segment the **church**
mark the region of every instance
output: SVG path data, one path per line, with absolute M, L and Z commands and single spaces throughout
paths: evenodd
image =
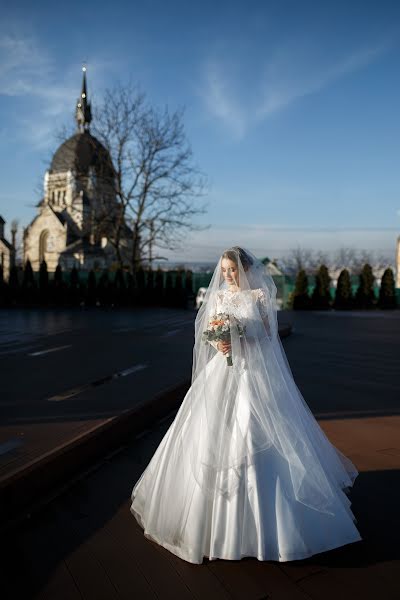
M 37 205 L 38 214 L 24 230 L 23 241 L 24 263 L 29 259 L 34 271 L 39 271 L 41 261 L 46 260 L 48 272 L 54 272 L 58 264 L 67 271 L 73 267 L 86 271 L 92 269 L 111 268 L 118 263 L 115 247 L 115 224 L 118 218 L 120 206 L 116 196 L 114 182 L 115 170 L 109 153 L 99 140 L 90 133 L 90 125 L 92 117 L 87 91 L 86 68 L 83 66 L 83 77 L 81 93 L 76 105 L 75 118 L 78 131 L 58 148 L 44 177 L 44 195 Z M 123 263 L 129 262 L 132 245 L 132 232 L 124 220 L 119 245 Z

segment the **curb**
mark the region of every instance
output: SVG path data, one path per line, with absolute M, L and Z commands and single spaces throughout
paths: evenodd
M 21 467 L 0 480 L 0 531 L 9 527 L 12 523 L 33 513 L 39 504 L 43 504 L 43 497 L 50 495 L 54 497 L 55 488 L 65 487 L 66 482 L 92 465 L 95 461 L 131 440 L 131 438 L 150 426 L 155 421 L 176 407 L 182 399 L 190 386 L 190 380 L 185 380 L 177 385 L 167 389 L 145 402 L 97 425 Z
M 155 395 L 152 399 L 119 414 L 71 439 L 4 477 L 0 481 L 0 532 L 9 529 L 17 522 L 29 517 L 65 489 L 71 485 L 71 480 L 79 479 L 83 471 L 88 471 L 93 464 L 108 453 L 115 452 L 137 434 L 148 428 L 156 421 L 178 407 L 192 383 L 189 378 Z M 282 325 L 279 329 L 280 338 L 288 337 L 292 330 L 292 325 Z

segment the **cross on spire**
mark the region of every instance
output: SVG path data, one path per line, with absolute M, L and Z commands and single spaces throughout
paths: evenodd
M 86 71 L 86 66 L 83 64 L 82 69 L 83 73 L 82 88 L 80 96 L 77 102 L 75 116 L 76 121 L 78 126 L 78 130 L 82 132 L 87 131 L 92 118 L 91 113 L 91 106 L 88 100 L 87 94 Z

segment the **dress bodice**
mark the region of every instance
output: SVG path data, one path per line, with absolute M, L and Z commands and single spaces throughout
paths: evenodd
M 217 292 L 216 307 L 216 312 L 227 312 L 233 314 L 236 318 L 244 320 L 250 318 L 254 318 L 254 307 L 257 306 L 262 317 L 267 316 L 267 301 L 265 293 L 261 288 L 254 289 L 233 291 L 227 290 L 220 290 Z

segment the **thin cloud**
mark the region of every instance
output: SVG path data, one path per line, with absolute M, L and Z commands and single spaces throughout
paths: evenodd
M 234 91 L 235 87 L 235 81 L 227 77 L 223 61 L 209 60 L 205 66 L 205 83 L 202 94 L 205 105 L 210 115 L 219 120 L 229 129 L 232 136 L 239 139 L 243 137 L 251 127 L 284 109 L 300 98 L 317 92 L 343 77 L 364 68 L 390 49 L 394 43 L 390 40 L 376 46 L 358 50 L 335 64 L 313 67 L 297 64 L 299 60 L 295 50 L 277 53 L 265 66 L 259 81 L 254 82 L 253 90 L 260 89 L 257 97 L 252 101 L 244 103 Z
M 33 38 L 28 36 L 23 37 L 16 34 L 0 32 L 0 94 L 10 96 L 19 96 L 34 93 L 37 88 L 37 77 L 41 80 L 49 75 L 51 68 L 51 62 L 49 58 L 37 44 Z
M 80 65 L 74 64 L 62 72 L 57 67 L 54 59 L 33 35 L 19 32 L 8 33 L 0 30 L 0 95 L 8 97 L 16 97 L 29 99 L 30 104 L 25 113 L 20 110 L 18 114 L 18 120 L 13 127 L 13 132 L 19 139 L 27 142 L 36 149 L 48 149 L 54 146 L 54 131 L 60 127 L 66 115 L 73 115 L 75 99 L 79 96 L 80 82 Z M 93 76 L 96 72 L 96 90 L 100 86 L 98 74 L 110 65 L 106 63 L 89 61 L 90 78 L 89 83 L 89 91 L 94 81 Z
M 267 82 L 265 85 L 265 93 L 256 115 L 258 119 L 265 118 L 276 112 L 285 108 L 299 98 L 315 93 L 319 91 L 345 76 L 361 69 L 367 66 L 387 51 L 391 47 L 390 43 L 386 42 L 375 47 L 358 50 L 338 63 L 324 68 L 318 72 L 304 77 L 302 81 L 293 84 L 286 80 L 272 82 L 273 84 L 270 90 Z
M 60 83 L 53 60 L 33 36 L 20 33 L 8 33 L 0 32 L 0 95 L 11 97 L 27 98 L 31 103 L 26 113 L 20 111 L 14 130 L 18 138 L 26 140 L 32 146 L 38 148 L 44 148 L 54 143 L 53 133 L 56 119 L 65 113 L 67 105 L 71 106 L 72 100 L 77 93 L 77 89 L 65 83 L 65 77 Z
M 204 97 L 206 105 L 210 113 L 217 118 L 222 120 L 231 130 L 236 136 L 240 137 L 244 134 L 246 127 L 246 117 L 239 105 L 236 105 L 229 88 L 229 84 L 221 73 L 220 66 L 215 62 L 210 62 L 207 67 L 206 72 L 206 88 L 207 92 Z

